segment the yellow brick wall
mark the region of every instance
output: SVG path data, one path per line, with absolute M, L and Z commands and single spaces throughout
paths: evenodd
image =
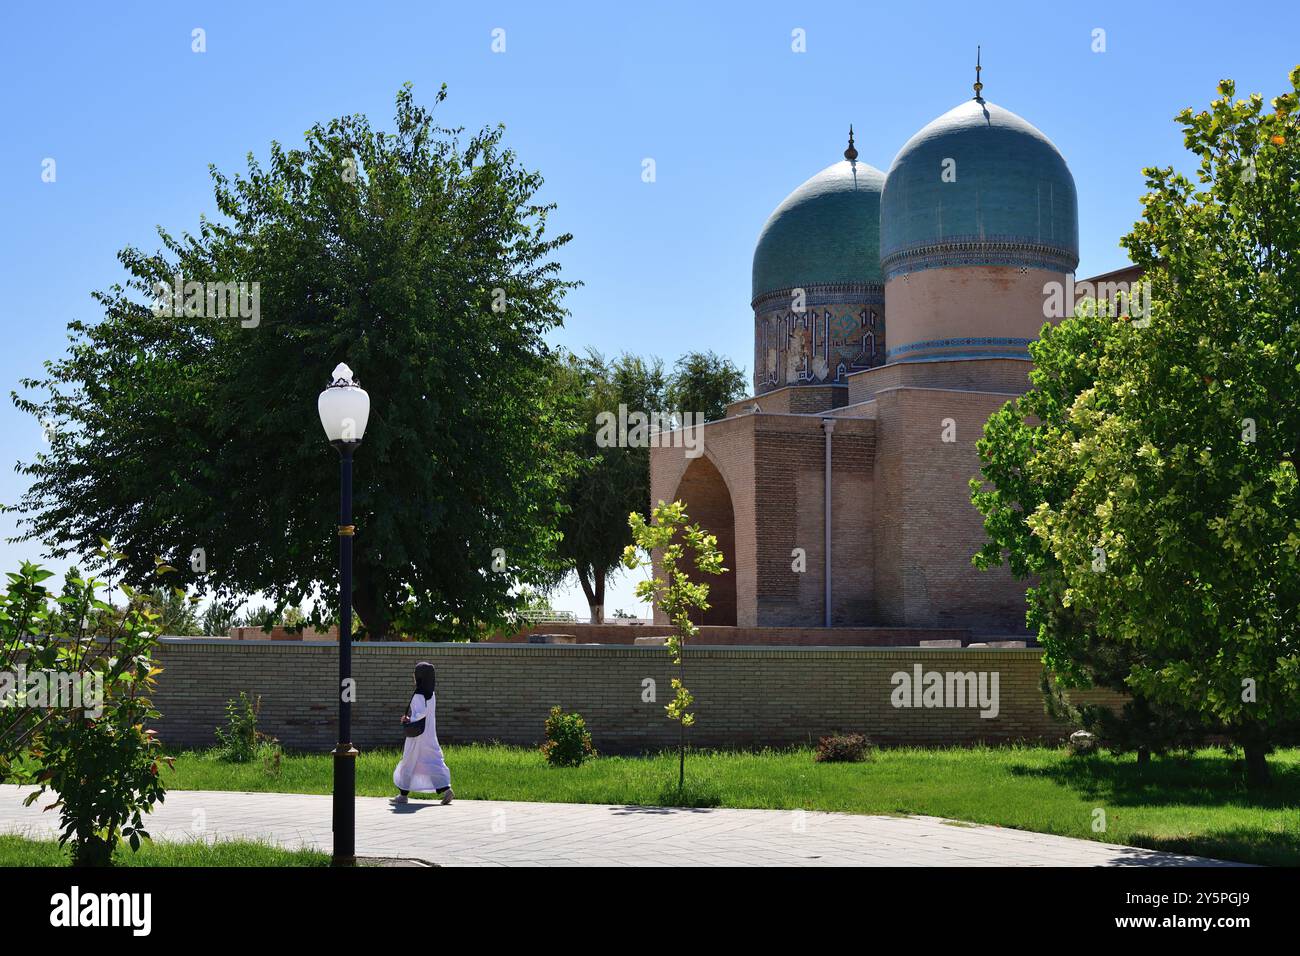
M 1060 737 L 1069 729 L 1052 723 L 1044 713 L 1040 692 L 1040 651 L 1032 649 L 810 648 L 701 647 L 688 649 L 686 683 L 696 697 L 697 726 L 689 732 L 694 746 L 728 748 L 803 744 L 831 731 L 862 732 L 883 744 L 960 744 Z M 402 746 L 399 720 L 412 690 L 412 670 L 416 661 L 429 660 L 438 668 L 438 730 L 442 742 L 494 741 L 533 746 L 542 739 L 544 717 L 555 704 L 583 713 L 599 750 L 625 752 L 673 747 L 676 726 L 663 715 L 673 669 L 663 647 L 412 644 L 362 644 L 355 647 L 354 743 L 364 749 Z M 211 747 L 227 701 L 242 691 L 262 697 L 261 728 L 291 748 L 325 752 L 334 745 L 336 729 L 337 645 L 169 638 L 161 645 L 159 687 L 154 699 L 163 716 L 156 726 L 164 743 L 172 747 Z M 927 670 L 998 672 L 1000 715 L 986 720 L 974 709 L 937 708 L 899 709 L 891 706 L 891 675 L 920 663 Z M 656 681 L 657 702 L 642 701 L 644 679 Z

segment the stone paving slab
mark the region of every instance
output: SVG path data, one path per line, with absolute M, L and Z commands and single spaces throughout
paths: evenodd
M 413 856 L 442 866 L 568 866 L 737 865 L 764 866 L 1233 866 L 1221 861 L 990 826 L 954 823 L 933 817 L 874 816 L 810 811 L 663 808 L 609 805 L 458 800 L 447 806 L 419 799 L 401 808 L 382 798 L 357 797 L 357 853 L 362 856 Z M 330 851 L 331 797 L 323 795 L 172 790 L 145 823 L 156 840 L 260 839 L 291 848 L 310 847 Z M 0 784 L 0 832 L 45 837 L 57 834 L 56 811 L 42 812 L 43 799 L 25 809 L 21 803 L 28 790 Z

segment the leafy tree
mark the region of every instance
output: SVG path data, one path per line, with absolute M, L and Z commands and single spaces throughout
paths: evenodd
M 554 545 L 566 423 L 556 417 L 549 391 L 551 362 L 543 336 L 562 322 L 565 283 L 552 256 L 570 237 L 546 235 L 549 206 L 536 201 L 541 175 L 522 168 L 497 127 L 471 135 L 436 125 L 430 111 L 416 104 L 408 84 L 397 95 L 395 132 L 374 131 L 364 116 L 345 116 L 311 128 L 301 149 L 272 144 L 267 166 L 250 156 L 248 174 L 231 177 L 212 169 L 218 218 L 201 217 L 197 234 L 159 232 L 163 248 L 151 255 L 129 247 L 119 253 L 127 281 L 94 295 L 105 312 L 99 323 L 72 322 L 68 355 L 46 364 L 44 378 L 26 380 L 14 403 L 50 425 L 51 447 L 19 470 L 34 480 L 19 505 L 22 539 L 42 539 L 56 557 L 85 552 L 109 531 L 128 554 L 172 556 L 181 586 L 200 585 L 222 597 L 261 592 L 280 606 L 299 605 L 318 588 L 327 595 L 336 590 L 338 469 L 320 431 L 315 401 L 333 366 L 345 359 L 359 374 L 373 401 L 369 425 L 355 463 L 355 607 L 371 636 L 386 636 L 395 604 L 412 593 L 440 634 L 470 634 L 509 611 L 513 582 L 535 578 Z M 183 283 L 247 282 L 246 317 L 223 317 L 229 293 L 199 286 L 175 316 L 157 296 L 179 276 Z M 131 559 L 127 580 L 142 581 L 150 567 Z M 204 548 L 203 571 L 189 561 L 194 548 Z M 504 555 L 505 572 L 492 570 L 494 555 Z
M 236 627 L 257 627 L 268 631 L 273 628 L 281 625 L 282 619 L 281 612 L 275 608 L 265 605 L 249 608 L 243 615 L 238 617 Z
M 237 625 L 238 619 L 237 606 L 232 602 L 213 599 L 200 619 L 200 629 L 203 635 L 218 636 L 224 636 L 228 634 L 229 630 Z
M 747 394 L 748 383 L 744 373 L 729 359 L 709 351 L 687 353 L 678 359 L 668 382 L 666 396 L 668 407 L 675 412 L 703 414 L 705 422 L 724 418 L 727 406 Z
M 550 612 L 554 610 L 547 595 L 529 588 L 524 588 L 520 596 L 522 602 L 520 610 L 524 612 Z
M 678 500 L 668 505 L 661 501 L 653 510 L 649 523 L 637 512 L 632 512 L 628 519 L 634 542 L 625 548 L 623 563 L 629 570 L 646 569 L 650 574 L 635 586 L 639 598 L 660 608 L 674 627 L 667 640 L 667 649 L 679 671 L 671 684 L 674 696 L 665 708 L 668 717 L 679 724 L 679 793 L 684 787 L 685 732 L 694 722 L 694 714 L 690 711 L 694 698 L 685 686 L 684 657 L 686 643 L 698 633 L 698 626 L 690 620 L 691 611 L 708 611 L 709 585 L 704 581 L 692 581 L 690 569 L 692 564 L 699 573 L 713 575 L 724 573 L 723 555 L 717 548 L 717 537 L 704 531 L 696 524 L 689 524 L 684 504 Z
M 650 516 L 649 446 L 603 447 L 599 439 L 599 415 L 620 416 L 620 406 L 629 414 L 662 414 L 662 428 L 680 427 L 669 415 L 673 412 L 699 413 L 707 420 L 721 419 L 728 404 L 744 393 L 745 376 L 731 361 L 712 353 L 689 353 L 679 358 L 671 375 L 665 375 L 662 362 L 656 358 L 641 358 L 623 353 L 611 361 L 592 348 L 582 356 L 568 355 L 556 366 L 556 396 L 565 396 L 570 416 L 579 424 L 571 448 L 579 466 L 566 483 L 563 494 L 562 535 L 546 589 L 552 590 L 575 574 L 590 608 L 592 624 L 603 622 L 607 578 L 617 569 L 630 539 L 624 517 L 631 511 Z
M 563 537 L 558 543 L 550 589 L 575 572 L 590 608 L 592 624 L 603 622 L 606 579 L 622 561 L 623 550 L 630 538 L 625 518 L 631 510 L 646 516 L 649 505 L 649 447 L 600 447 L 597 422 L 602 413 L 618 416 L 620 404 L 632 412 L 648 413 L 662 409 L 665 384 L 661 361 L 654 359 L 647 360 L 624 354 L 609 362 L 594 349 L 582 356 L 568 355 L 556 370 L 557 393 L 568 396 L 570 413 L 580 426 L 572 439 L 572 453 L 580 465 L 566 483 L 563 492 L 564 512 L 559 523 Z
M 1110 350 L 1123 351 L 1127 327 L 1117 320 L 1116 310 L 1085 299 L 1070 320 L 1044 331 L 1041 340 L 1030 347 L 1036 357 L 1029 392 L 991 417 L 977 446 L 991 490 L 977 480 L 971 482 L 974 503 L 984 513 L 989 541 L 976 556 L 975 563 L 986 568 L 1000 563 L 1005 552 L 1014 574 L 1036 581 L 1028 593 L 1029 624 L 1039 632 L 1052 673 L 1044 673 L 1044 693 L 1050 713 L 1094 732 L 1115 752 L 1135 750 L 1141 763 L 1152 754 L 1192 743 L 1206 732 L 1201 717 L 1176 704 L 1158 704 L 1136 692 L 1127 680 L 1142 650 L 1098 630 L 1096 614 L 1065 595 L 1069 587 L 1058 560 L 1025 519 L 1065 499 L 1084 477 L 1084 465 L 1066 453 L 1080 432 L 1068 420 L 1078 398 L 1095 384 L 1103 358 Z M 1064 692 L 1078 686 L 1095 686 L 1127 693 L 1132 699 L 1117 713 L 1105 706 L 1071 704 Z
M 0 691 L 0 697 L 14 697 L 0 712 L 0 777 L 37 787 L 25 800 L 30 805 L 51 790 L 58 798 L 45 809 L 58 809 L 61 829 L 60 846 L 71 844 L 74 865 L 109 866 L 115 846 L 125 838 L 134 851 L 148 835 L 142 819 L 165 794 L 158 763 L 164 761 L 156 735 L 144 725 L 159 716 L 149 697 L 160 669 L 153 663 L 160 618 L 149 597 L 122 586 L 129 604 L 117 609 L 98 596 L 104 582 L 69 571 L 61 595 L 56 596 L 43 584 L 53 573 L 26 562 L 18 572 L 8 574 L 9 586 L 0 598 L 0 672 L 12 673 L 20 656 L 26 673 L 60 674 L 71 698 L 32 700 L 27 685 Z M 109 565 L 122 558 L 105 549 L 99 554 Z
M 200 599 L 197 595 L 190 595 L 182 588 L 155 588 L 149 594 L 149 599 L 153 604 L 159 616 L 158 623 L 161 634 L 167 636 L 199 636 L 203 633 L 196 607 Z
M 1290 76 L 1292 88 L 1264 111 L 1260 94 L 1234 101 L 1235 85 L 1225 79 L 1208 111 L 1179 113 L 1187 147 L 1197 159 L 1196 183 L 1171 168 L 1148 169 L 1142 219 L 1122 242 L 1152 286 L 1152 314 L 1134 322 L 1099 311 L 1064 321 L 1034 345 L 1033 390 L 991 418 L 979 448 L 992 491 L 971 483 L 991 540 L 976 561 L 993 564 L 1006 551 L 1014 571 L 1040 579 L 1030 592 L 1030 616 L 1046 649 L 1047 662 L 1066 682 L 1085 683 L 1099 674 L 1094 659 L 1106 652 L 1118 668 L 1116 679 L 1140 701 L 1178 720 L 1192 713 L 1204 728 L 1222 731 L 1244 748 L 1248 782 L 1255 786 L 1268 780 L 1267 752 L 1300 722 L 1300 653 L 1295 640 L 1300 591 L 1300 492 L 1295 463 L 1300 426 L 1300 291 L 1300 160 L 1300 66 Z

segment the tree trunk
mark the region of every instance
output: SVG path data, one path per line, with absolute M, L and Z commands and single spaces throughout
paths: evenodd
M 97 835 L 78 833 L 73 843 L 73 866 L 78 867 L 91 867 L 95 868 L 112 866 L 112 844 L 107 840 Z
M 590 610 L 590 623 L 596 624 L 603 623 L 604 576 L 602 572 L 580 566 L 575 568 L 577 576 Z
M 679 781 L 678 790 L 680 794 L 684 787 L 684 763 L 686 744 L 684 714 L 679 716 Z M 685 640 L 681 640 L 678 656 L 679 676 L 679 681 L 682 687 L 685 687 L 684 661 L 685 645 Z
M 358 564 L 354 566 L 354 575 L 352 603 L 355 613 L 361 620 L 365 627 L 367 640 L 380 641 L 388 639 L 391 626 L 391 616 L 386 602 L 381 592 L 373 572 L 366 565 Z M 354 634 L 356 630 L 356 621 L 354 620 Z
M 1244 745 L 1247 784 L 1248 788 L 1253 789 L 1264 787 L 1270 783 L 1270 769 L 1266 759 L 1268 749 L 1267 745 L 1261 742 L 1252 742 Z
M 1140 767 L 1150 765 L 1151 753 L 1150 749 L 1144 746 L 1140 746 L 1137 750 L 1137 765 Z

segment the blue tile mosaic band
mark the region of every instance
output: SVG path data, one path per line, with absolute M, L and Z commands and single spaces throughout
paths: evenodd
M 887 350 L 886 359 L 889 363 L 916 361 L 932 361 L 977 358 L 1008 358 L 1029 359 L 1028 345 L 1036 339 L 993 337 L 966 337 L 919 341 Z M 956 349 L 962 351 L 938 351 Z
M 803 286 L 805 305 L 809 308 L 849 302 L 855 302 L 884 306 L 884 286 L 880 282 L 867 283 L 822 283 Z M 754 299 L 750 305 L 756 312 L 789 311 L 793 300 L 795 288 L 789 287 L 768 292 Z
M 1002 266 L 1072 273 L 1079 263 L 1077 254 L 1066 248 L 1012 238 L 984 237 L 955 237 L 944 241 L 922 243 L 900 249 L 885 258 L 882 265 L 886 282 L 896 277 L 929 269 L 986 266 Z

